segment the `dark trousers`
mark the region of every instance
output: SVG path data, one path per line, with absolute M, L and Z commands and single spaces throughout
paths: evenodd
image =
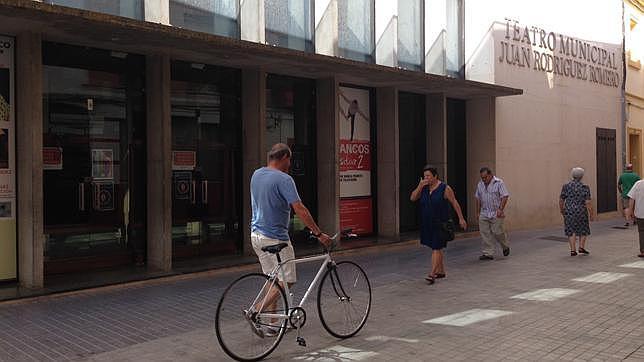
M 640 253 L 644 253 L 644 219 L 637 218 L 636 220 L 639 236 Z

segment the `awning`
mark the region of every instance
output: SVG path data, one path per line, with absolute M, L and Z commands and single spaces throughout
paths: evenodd
M 27 31 L 42 33 L 43 40 L 95 47 L 140 54 L 166 54 L 175 59 L 239 68 L 260 68 L 266 72 L 310 78 L 323 78 L 334 76 L 341 82 L 372 87 L 395 87 L 402 91 L 424 94 L 443 93 L 450 97 L 466 99 L 488 96 L 496 97 L 522 94 L 523 90 L 513 88 L 384 66 L 353 61 L 341 58 L 309 53 L 213 35 L 180 28 L 72 8 L 58 6 L 27 0 L 0 0 L 0 33 L 15 34 Z

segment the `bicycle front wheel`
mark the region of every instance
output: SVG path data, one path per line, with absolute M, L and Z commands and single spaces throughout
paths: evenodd
M 217 308 L 215 326 L 217 338 L 223 350 L 232 358 L 239 361 L 255 361 L 263 359 L 271 353 L 280 342 L 286 330 L 287 322 L 288 303 L 283 289 L 276 280 L 270 280 L 265 274 L 249 274 L 241 277 L 233 282 L 225 291 L 221 298 Z
M 319 285 L 317 303 L 319 316 L 323 326 L 332 336 L 339 338 L 348 338 L 359 332 L 366 322 L 371 306 L 371 286 L 366 274 L 361 267 L 352 262 L 344 261 L 336 264 L 328 269 Z

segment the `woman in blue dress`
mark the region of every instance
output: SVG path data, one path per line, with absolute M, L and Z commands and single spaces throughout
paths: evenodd
M 422 244 L 432 249 L 431 270 L 425 279 L 428 283 L 433 284 L 436 278 L 445 278 L 445 274 L 443 250 L 446 246 L 446 241 L 441 235 L 441 225 L 449 220 L 450 216 L 450 212 L 449 205 L 451 204 L 458 217 L 460 227 L 465 230 L 467 226 L 466 222 L 463 217 L 461 208 L 451 187 L 440 181 L 438 174 L 437 169 L 431 166 L 426 166 L 423 170 L 423 176 L 415 190 L 412 192 L 410 197 L 411 201 L 419 201 L 420 205 L 421 228 L 420 233 L 420 240 Z

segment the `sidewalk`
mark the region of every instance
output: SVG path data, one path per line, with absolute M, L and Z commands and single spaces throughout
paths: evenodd
M 349 361 L 504 360 L 644 360 L 644 262 L 627 267 L 622 266 L 637 262 L 636 230 L 613 229 L 619 220 L 593 223 L 593 233 L 588 246 L 591 256 L 570 257 L 567 244 L 556 240 L 563 235 L 560 229 L 512 233 L 512 255 L 487 262 L 478 261 L 480 239 L 474 238 L 450 243 L 446 255 L 448 277 L 429 287 L 422 278 L 427 272 L 429 250 L 410 243 L 347 252 L 341 259 L 351 259 L 362 265 L 370 277 L 374 297 L 371 315 L 364 329 L 352 339 L 338 340 L 325 333 L 318 320 L 314 300 L 307 308 L 309 321 L 303 331 L 309 347 L 297 347 L 293 335 L 288 334 L 268 360 Z M 31 301 L 0 303 L 0 360 L 185 361 L 227 360 L 218 345 L 212 329 L 216 304 L 223 289 L 233 278 L 250 270 L 258 270 L 256 265 L 167 280 L 158 280 L 72 294 L 44 297 Z M 303 265 L 298 271 L 299 281 L 311 278 L 317 265 Z M 300 283 L 294 294 L 301 295 L 305 283 Z

